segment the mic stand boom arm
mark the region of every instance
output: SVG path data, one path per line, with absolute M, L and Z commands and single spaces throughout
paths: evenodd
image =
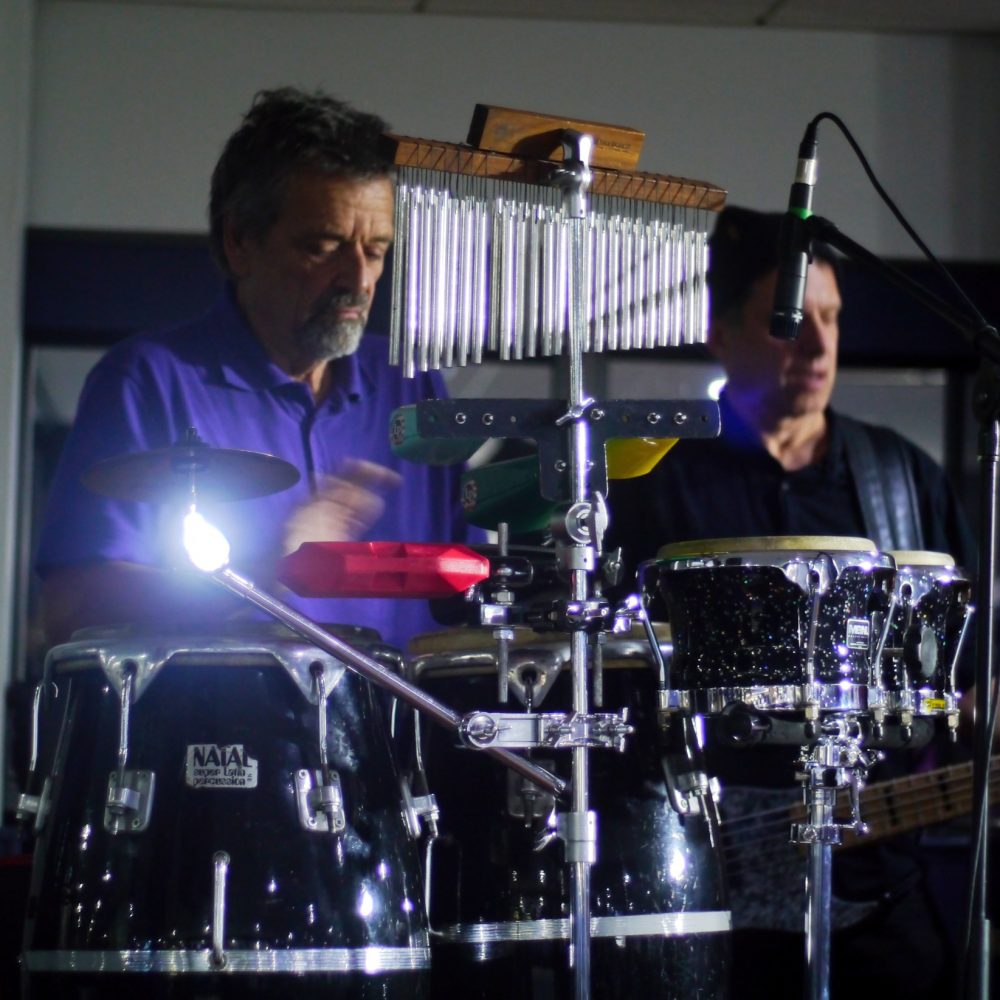
M 810 241 L 820 241 L 828 244 L 898 288 L 938 316 L 964 336 L 978 353 L 995 364 L 1000 364 L 1000 340 L 996 328 L 984 322 L 981 317 L 959 309 L 883 260 L 839 230 L 831 221 L 812 214 L 804 221 Z
M 973 815 L 974 844 L 971 895 L 969 953 L 967 957 L 965 997 L 988 1000 L 990 993 L 990 940 L 987 907 L 987 839 L 989 762 L 995 721 L 991 704 L 995 628 L 994 587 L 998 530 L 998 469 L 1000 465 L 1000 379 L 996 367 L 1000 362 L 1000 341 L 996 329 L 972 312 L 960 310 L 885 262 L 839 230 L 826 219 L 811 214 L 805 221 L 810 239 L 825 242 L 911 296 L 958 331 L 970 342 L 982 359 L 974 393 L 973 412 L 979 424 L 980 498 L 979 565 L 977 571 L 977 648 L 975 670 L 975 701 Z

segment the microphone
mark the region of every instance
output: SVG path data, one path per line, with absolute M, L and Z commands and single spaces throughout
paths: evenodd
M 797 338 L 803 317 L 803 305 L 810 254 L 810 241 L 806 221 L 812 213 L 811 206 L 817 171 L 817 123 L 810 122 L 799 148 L 798 161 L 795 179 L 791 187 L 787 212 L 782 219 L 778 239 L 778 270 L 773 312 L 770 327 L 770 336 L 784 340 L 793 340 Z

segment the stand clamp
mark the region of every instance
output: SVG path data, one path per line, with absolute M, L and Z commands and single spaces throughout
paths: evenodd
M 477 711 L 466 714 L 460 723 L 459 734 L 463 744 L 471 748 L 502 747 L 510 749 L 530 749 L 542 747 L 554 749 L 581 748 L 612 748 L 622 752 L 625 747 L 625 738 L 635 730 L 627 721 L 628 710 L 624 708 L 620 715 L 613 713 L 496 713 Z

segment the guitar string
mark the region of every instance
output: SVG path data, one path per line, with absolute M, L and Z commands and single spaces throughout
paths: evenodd
M 931 797 L 940 796 L 940 786 L 943 780 L 949 790 L 959 782 L 963 782 L 971 779 L 971 763 L 964 763 L 945 769 L 949 773 L 935 780 L 930 779 L 935 772 L 927 772 L 903 778 L 868 785 L 862 792 L 862 809 L 867 799 L 870 803 L 880 802 L 884 804 L 886 800 L 881 791 L 885 785 L 892 784 L 897 790 L 895 798 L 902 798 L 904 808 L 915 795 L 922 803 L 925 799 L 906 786 L 912 784 L 919 784 L 921 791 L 932 788 Z M 772 819 L 780 821 L 788 820 L 790 816 L 790 805 L 786 802 L 781 805 L 765 810 L 732 818 L 723 822 L 727 830 L 734 830 L 742 824 L 756 828 Z M 773 793 L 776 789 L 765 789 L 765 794 Z M 998 776 L 991 773 L 990 780 L 992 781 Z M 725 791 L 721 799 L 725 800 Z
M 881 795 L 878 802 L 872 801 L 869 809 L 862 811 L 862 820 L 871 823 L 882 819 L 894 813 L 900 815 L 919 811 L 930 803 L 941 802 L 940 790 L 929 789 L 918 793 L 902 791 L 895 794 L 893 803 L 888 803 Z M 772 809 L 762 813 L 736 818 L 732 821 L 723 821 L 723 837 L 733 843 L 741 835 L 736 826 L 751 824 L 746 832 L 758 834 L 773 828 L 789 826 L 793 820 L 805 819 L 804 815 L 793 816 L 793 810 L 787 804 L 782 808 Z M 967 793 L 971 787 L 971 775 L 949 779 L 948 792 L 958 795 Z M 751 843 L 772 838 L 766 835 L 740 839 L 740 843 Z M 1000 784 L 1000 775 L 991 776 L 991 785 Z M 757 818 L 763 816 L 773 817 L 762 822 Z
M 795 847 L 789 839 L 792 820 L 791 811 L 787 805 L 783 808 L 773 809 L 756 815 L 781 814 L 774 819 L 753 827 L 753 837 L 743 837 L 724 819 L 722 826 L 722 854 L 728 870 L 733 870 L 732 863 L 749 850 L 768 843 L 782 843 Z M 873 824 L 894 813 L 898 817 L 909 818 L 907 814 L 917 812 L 929 803 L 940 802 L 940 792 L 930 791 L 925 794 L 916 794 L 901 804 L 897 801 L 894 806 L 885 803 L 881 806 L 862 813 L 862 820 Z M 971 776 L 953 779 L 949 783 L 948 791 L 956 795 L 971 792 Z M 931 825 L 967 813 L 967 808 L 948 813 L 924 825 Z M 990 776 L 991 789 L 1000 788 L 1000 775 Z M 864 836 L 860 835 L 849 846 L 864 846 Z M 760 868 L 759 858 L 749 859 L 744 857 L 744 861 Z M 745 823 L 755 817 L 738 817 L 739 821 Z M 764 865 L 764 870 L 774 865 Z M 782 867 L 779 860 L 776 867 Z
M 784 852 L 771 853 L 769 861 L 761 862 L 760 847 L 769 843 L 775 847 L 784 844 L 792 848 L 797 847 L 789 840 L 790 822 L 782 823 L 782 828 L 769 834 L 734 842 L 724 832 L 724 840 L 729 840 L 722 848 L 723 861 L 728 872 L 735 875 L 752 866 L 760 875 L 786 866 L 788 854 Z M 849 847 L 864 846 L 864 838 L 860 837 L 855 841 L 850 843 Z M 752 848 L 755 852 L 753 857 L 748 856 Z M 940 822 L 949 817 L 942 817 L 934 822 Z

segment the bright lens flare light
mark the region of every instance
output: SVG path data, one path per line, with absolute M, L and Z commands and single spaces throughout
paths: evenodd
M 722 391 L 726 384 L 727 380 L 725 376 L 711 379 L 708 384 L 706 392 L 710 399 L 717 402 L 719 399 Z
M 199 569 L 207 573 L 214 572 L 226 566 L 229 562 L 230 548 L 229 542 L 220 530 L 209 522 L 193 506 L 185 516 L 183 524 L 183 538 L 184 546 L 193 564 Z

